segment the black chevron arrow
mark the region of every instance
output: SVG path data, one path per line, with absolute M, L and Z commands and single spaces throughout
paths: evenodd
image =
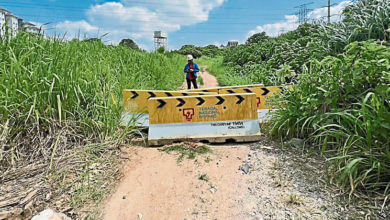
M 221 97 L 217 96 L 215 97 L 219 100 L 217 104 L 216 102 L 216 105 L 220 105 L 224 103 L 225 101 L 226 100 Z
M 197 106 L 201 106 L 205 101 L 205 100 L 199 97 L 195 98 L 199 100 L 199 104 L 198 102 Z
M 264 88 L 260 88 L 264 91 L 262 95 L 263 96 L 267 95 L 270 91 L 266 88 L 262 87 Z
M 155 97 L 157 96 L 152 92 L 147 92 L 151 95 L 150 96 L 148 99 Z
M 134 95 L 130 98 L 133 99 L 134 99 L 138 97 L 139 95 L 137 92 L 133 91 L 130 92 Z
M 245 92 L 249 93 L 253 93 L 252 90 L 248 89 L 244 89 Z
M 239 99 L 236 103 L 237 104 L 241 104 L 245 99 L 241 96 L 239 95 L 235 96 Z
M 236 93 L 234 91 L 229 89 L 229 90 L 226 91 L 231 94 L 232 94 Z
M 163 108 L 166 104 L 166 102 L 162 100 L 156 100 L 161 104 L 156 108 Z
M 201 90 L 204 92 L 210 92 L 207 90 Z
M 281 87 L 278 88 L 281 90 L 281 94 L 285 94 L 283 93 L 287 90 L 285 88 L 281 86 Z
M 183 96 L 190 96 L 186 93 L 182 93 Z
M 173 96 L 171 93 L 167 92 L 164 93 L 169 97 Z
M 179 98 L 176 99 L 180 102 L 176 107 L 181 107 L 186 103 L 183 99 Z

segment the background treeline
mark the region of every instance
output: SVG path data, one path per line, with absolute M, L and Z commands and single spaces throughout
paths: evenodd
M 186 55 L 190 54 L 193 55 L 194 58 L 199 58 L 203 56 L 205 56 L 213 58 L 217 56 L 222 55 L 223 50 L 218 47 L 214 45 L 210 45 L 203 47 L 199 47 L 192 45 L 184 45 L 178 50 L 172 52 L 177 53 L 182 55 Z

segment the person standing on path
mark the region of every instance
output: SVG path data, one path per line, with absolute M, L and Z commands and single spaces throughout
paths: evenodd
M 199 66 L 194 61 L 193 63 L 193 58 L 192 54 L 187 56 L 188 64 L 185 66 L 184 71 L 186 74 L 186 78 L 187 86 L 190 91 L 191 87 L 191 82 L 196 90 L 197 88 L 198 90 L 197 81 L 197 74 L 199 71 Z

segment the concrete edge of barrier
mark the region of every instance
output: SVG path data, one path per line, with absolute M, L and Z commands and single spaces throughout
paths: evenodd
M 171 144 L 181 142 L 187 141 L 194 142 L 210 143 L 214 144 L 221 143 L 227 143 L 231 142 L 236 143 L 254 142 L 262 140 L 261 139 L 261 133 L 259 132 L 260 133 L 249 135 L 231 135 L 215 137 L 209 137 L 205 136 L 201 137 L 194 137 L 172 138 L 164 138 L 156 140 L 148 140 L 148 145 L 151 146 L 159 146 Z
M 134 126 L 137 127 L 145 128 L 149 127 L 149 114 L 145 113 L 135 113 L 127 112 L 123 112 L 121 113 L 120 126 L 126 127 L 130 122 L 134 123 Z
M 149 114 L 147 113 L 138 113 L 122 112 L 121 117 L 120 126 L 127 126 L 128 124 L 131 120 L 135 120 L 135 126 L 137 127 L 141 127 L 145 128 L 149 127 Z M 258 112 L 258 117 L 259 123 L 262 123 L 270 121 L 271 119 L 270 115 L 268 113 L 278 110 L 276 109 L 264 109 L 256 111 Z

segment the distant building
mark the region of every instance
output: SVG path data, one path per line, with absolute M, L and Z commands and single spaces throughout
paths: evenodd
M 18 18 L 18 29 L 21 30 L 22 30 L 24 21 L 23 20 L 22 18 Z
M 9 11 L 6 10 L 2 8 L 0 8 L 0 39 L 4 39 L 6 30 L 6 26 L 8 26 L 8 32 L 11 34 L 12 38 L 16 36 L 19 30 L 24 30 L 31 33 L 40 34 L 40 28 L 39 28 L 34 24 L 30 22 L 24 22 L 22 18 L 19 18 L 15 16 Z
M 228 41 L 227 47 L 233 47 L 238 46 L 238 41 L 234 40 L 230 40 L 232 41 Z
M 10 14 L 10 12 L 2 8 L 0 8 L 0 37 L 4 37 L 5 36 L 5 32 L 6 18 L 6 14 Z
M 10 29 L 10 32 L 14 38 L 17 34 L 19 29 L 18 18 L 10 13 L 9 13 L 5 15 L 5 18 L 6 22 Z

